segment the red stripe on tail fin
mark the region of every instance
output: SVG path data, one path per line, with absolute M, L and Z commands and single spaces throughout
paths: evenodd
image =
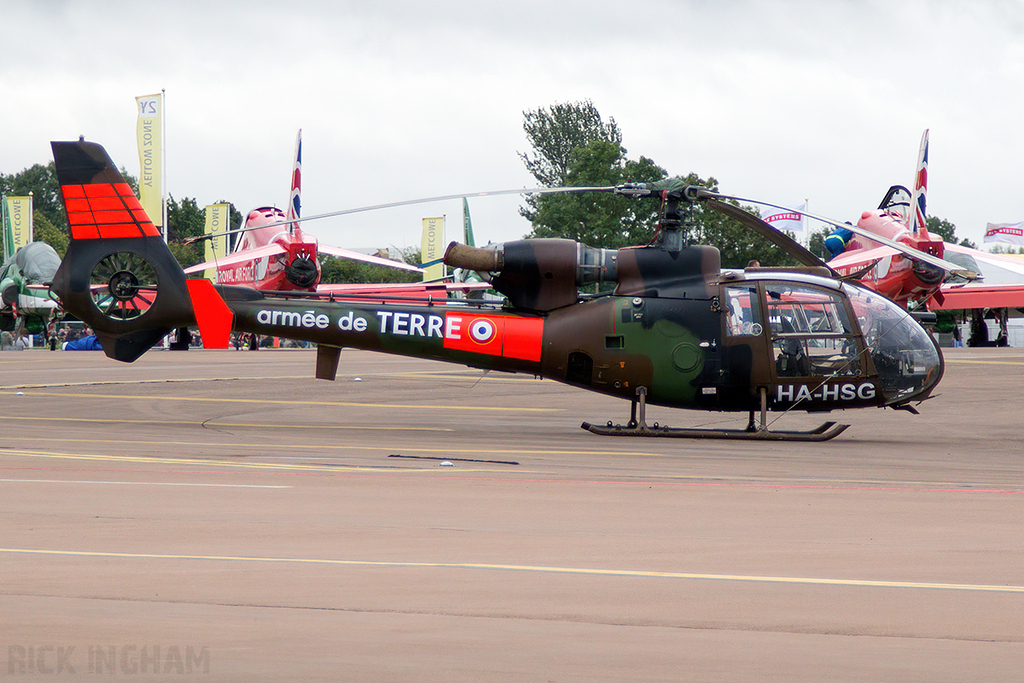
M 160 233 L 146 214 L 129 186 L 125 183 L 98 183 L 81 185 L 62 185 L 72 239 L 99 239 L 145 237 L 160 237 Z

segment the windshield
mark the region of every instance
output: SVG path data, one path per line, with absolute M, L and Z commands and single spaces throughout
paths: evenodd
M 908 312 L 890 300 L 868 289 L 844 282 L 843 287 L 848 295 L 861 328 L 869 352 L 878 374 L 886 404 L 905 403 L 913 399 L 925 399 L 942 376 L 943 361 L 935 341 Z

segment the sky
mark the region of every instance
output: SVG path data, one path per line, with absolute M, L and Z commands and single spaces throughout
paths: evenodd
M 0 63 L 0 172 L 10 174 L 51 159 L 49 141 L 84 138 L 104 145 L 115 163 L 138 176 L 135 96 L 166 91 L 166 192 L 204 204 L 228 199 L 242 212 L 262 205 L 286 206 L 296 131 L 303 129 L 303 216 L 430 196 L 535 187 L 518 153 L 530 151 L 523 129 L 523 111 L 586 100 L 619 125 L 629 159 L 646 156 L 672 174 L 716 178 L 722 192 L 787 205 L 809 201 L 810 211 L 846 221 L 876 207 L 890 184 L 911 185 L 921 133 L 930 128 L 928 214 L 954 223 L 957 236 L 981 243 L 986 222 L 1024 222 L 1024 193 L 1019 191 L 1024 103 L 1024 4 L 1016 0 L 712 0 L 463 2 L 272 0 L 154 3 L 114 0 L 4 0 L 4 54 Z M 448 240 L 461 238 L 460 200 L 311 221 L 303 228 L 322 242 L 349 248 L 418 247 L 421 217 L 446 215 Z M 519 240 L 531 227 L 519 214 L 520 195 L 470 200 L 477 242 Z

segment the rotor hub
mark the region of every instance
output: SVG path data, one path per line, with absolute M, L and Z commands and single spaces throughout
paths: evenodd
M 132 299 L 137 295 L 139 288 L 139 281 L 135 274 L 131 272 L 122 270 L 115 273 L 109 278 L 108 287 L 111 295 L 118 301 L 128 301 Z

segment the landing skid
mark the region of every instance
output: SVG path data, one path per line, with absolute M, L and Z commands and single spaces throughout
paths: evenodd
M 825 441 L 834 438 L 847 429 L 849 425 L 826 422 L 812 431 L 777 431 L 769 430 L 766 425 L 767 404 L 766 393 L 762 388 L 761 398 L 760 424 L 755 424 L 755 412 L 751 410 L 749 424 L 745 430 L 682 428 L 672 428 L 658 425 L 648 426 L 645 419 L 646 403 L 646 387 L 638 387 L 637 396 L 632 402 L 630 422 L 626 425 L 613 425 L 610 421 L 604 426 L 583 422 L 581 427 L 595 434 L 607 436 L 631 436 L 716 439 L 797 441 Z M 636 414 L 639 405 L 639 420 Z

